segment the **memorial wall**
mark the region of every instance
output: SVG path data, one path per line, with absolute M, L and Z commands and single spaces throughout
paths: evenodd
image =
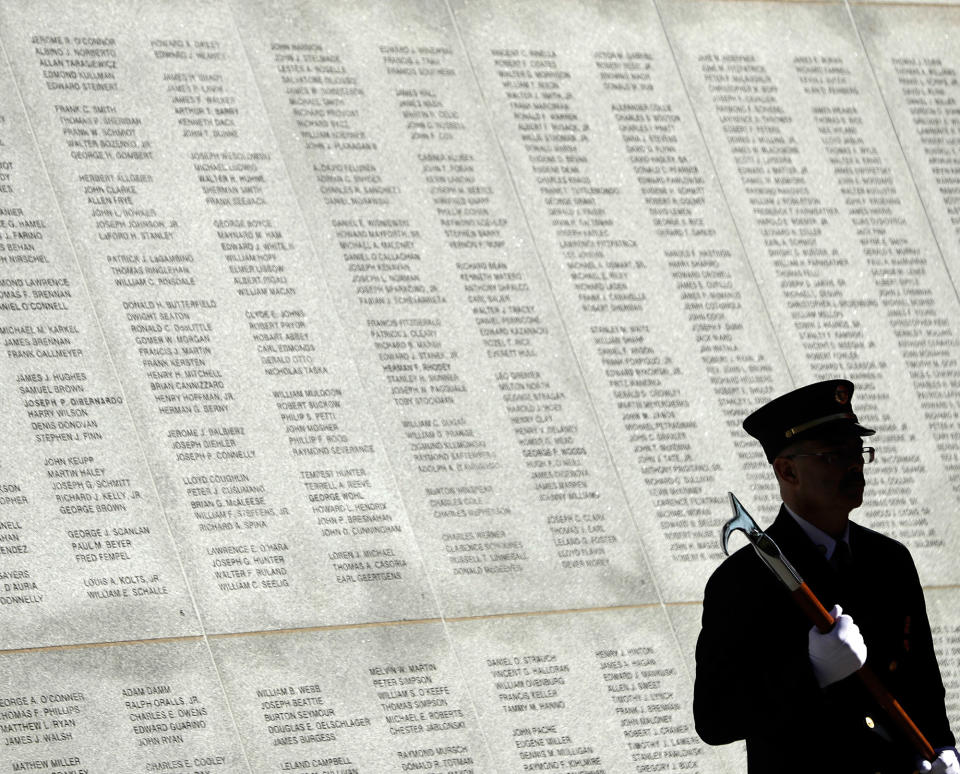
M 960 468 L 960 7 L 947 4 L 645 0 L 526 2 L 487 0 L 172 0 L 168 2 L 0 0 L 0 434 L 0 771 L 363 774 L 394 772 L 744 772 L 742 746 L 708 748 L 695 736 L 690 705 L 702 586 L 722 557 L 719 539 L 730 489 L 767 525 L 779 504 L 769 465 L 739 424 L 749 411 L 779 393 L 816 379 L 845 376 L 857 383 L 857 414 L 877 432 L 865 503 L 853 518 L 909 545 L 924 583 L 955 732 L 960 730 L 960 530 L 956 515 Z

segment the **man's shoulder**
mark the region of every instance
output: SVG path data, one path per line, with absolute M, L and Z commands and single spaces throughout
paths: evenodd
M 894 560 L 908 561 L 913 562 L 909 549 L 901 542 L 894 538 L 858 523 L 850 521 L 850 538 L 851 550 L 855 552 L 863 551 L 872 556 L 881 556 Z
M 745 545 L 724 560 L 713 572 L 707 582 L 705 594 L 710 594 L 711 590 L 718 590 L 735 586 L 747 585 L 754 586 L 759 581 L 774 580 L 773 574 L 763 563 L 751 545 Z
M 754 594 L 761 590 L 778 588 L 779 584 L 774 575 L 764 564 L 751 545 L 745 545 L 724 560 L 713 572 L 707 582 L 705 597 L 715 593 L 728 593 L 731 589 L 744 588 Z M 850 526 L 851 549 L 857 557 L 869 557 L 870 563 L 891 567 L 913 565 L 911 553 L 904 544 L 892 537 L 851 521 Z M 801 570 L 812 561 L 809 555 L 813 549 L 806 537 L 790 516 L 781 511 L 776 520 L 766 531 L 777 543 L 786 556 Z
M 748 544 L 743 546 L 725 559 L 713 572 L 707 584 L 708 591 L 712 583 L 715 587 L 731 584 L 746 583 L 755 583 L 758 577 L 763 580 L 775 579 L 773 574 L 760 558 L 752 545 Z M 779 535 L 779 540 L 790 535 L 783 532 L 784 527 L 783 520 L 785 518 L 782 506 L 776 518 L 764 531 L 775 537 Z

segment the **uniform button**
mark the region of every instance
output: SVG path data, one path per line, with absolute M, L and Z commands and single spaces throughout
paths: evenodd
M 875 727 L 875 723 L 871 716 L 866 716 L 865 719 L 865 723 L 868 728 L 872 729 Z

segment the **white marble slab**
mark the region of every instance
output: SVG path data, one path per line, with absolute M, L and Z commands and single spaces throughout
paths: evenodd
M 690 676 L 695 677 L 696 667 L 695 654 L 697 639 L 701 628 L 702 604 L 694 604 L 671 605 L 666 608 L 670 623 L 680 645 L 680 652 L 685 666 Z M 718 746 L 713 748 L 717 756 L 721 758 L 729 771 L 734 772 L 746 771 L 747 763 L 745 742 L 741 741 Z
M 666 28 L 783 349 L 798 383 L 845 374 L 855 382 L 854 410 L 866 425 L 877 429 L 878 465 L 868 470 L 865 504 L 853 517 L 910 545 L 926 583 L 955 583 L 958 572 L 946 549 L 958 541 L 951 513 L 958 473 L 953 451 L 955 354 L 960 347 L 958 302 L 846 7 L 838 4 L 775 4 L 667 2 L 660 4 Z
M 960 727 L 960 627 L 958 599 L 960 592 L 956 587 L 948 588 L 926 589 L 925 596 L 937 656 L 946 693 L 945 699 L 948 717 L 953 731 Z
M 200 639 L 182 641 L 67 649 L 3 655 L 0 659 L 0 750 L 6 771 L 48 770 L 71 774 L 112 771 L 137 772 L 178 771 L 201 774 L 253 771 L 248 767 L 207 647 Z
M 739 423 L 753 408 L 793 385 L 765 309 L 652 4 L 570 2 L 549 7 L 473 1 L 453 3 L 453 9 L 538 246 L 586 377 L 665 599 L 695 599 L 721 553 L 715 530 L 725 516 L 726 491 L 733 489 L 766 504 L 774 501 L 769 471 L 756 444 L 743 433 Z
M 439 622 L 214 639 L 211 645 L 254 772 L 295 771 L 313 774 L 381 773 L 425 770 L 455 774 L 476 774 L 493 771 L 466 685 L 470 680 L 462 671 Z
M 955 146 L 958 125 L 957 101 L 960 95 L 957 73 L 960 62 L 955 43 L 960 16 L 955 6 L 933 3 L 917 7 L 903 7 L 881 4 L 851 4 L 851 11 L 914 181 L 955 287 L 960 266 L 960 250 L 957 238 L 957 216 L 952 181 L 958 167 Z
M 538 764 L 565 770 L 586 770 L 607 773 L 643 770 L 734 771 L 695 735 L 692 714 L 692 682 L 664 608 L 653 607 L 453 622 L 449 626 L 465 671 L 474 676 L 470 684 L 480 719 L 496 758 L 498 772 L 523 772 Z
M 0 427 L 4 450 L 0 464 L 0 649 L 197 634 L 199 625 L 142 446 L 140 431 L 132 422 L 129 394 L 118 379 L 89 294 L 25 116 L 24 107 L 6 60 L 0 60 L 0 337 L 0 388 L 4 396 Z
M 240 2 L 232 6 L 319 253 L 330 258 L 323 266 L 388 444 L 424 555 L 446 615 L 583 607 L 656 598 L 621 487 L 566 334 L 473 78 L 443 3 L 411 2 L 403 10 L 367 2 L 331 6 L 286 2 L 252 5 Z
M 324 258 L 313 249 L 228 9 L 218 2 L 144 7 L 118 2 L 9 8 L 5 13 L 4 39 L 106 337 L 110 345 L 208 632 L 232 631 L 431 616 L 436 609 L 400 496 L 322 274 L 310 270 Z

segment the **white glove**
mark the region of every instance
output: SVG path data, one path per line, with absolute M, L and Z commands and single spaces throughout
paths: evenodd
M 930 772 L 933 774 L 960 774 L 960 762 L 955 748 L 945 748 L 939 752 L 937 759 L 931 762 L 925 760 L 918 762 L 918 771 L 923 773 Z
M 867 658 L 867 648 L 859 629 L 850 616 L 842 614 L 842 608 L 836 604 L 830 612 L 837 621 L 829 633 L 823 634 L 815 627 L 811 628 L 808 635 L 808 654 L 816 678 L 821 688 L 845 678 L 863 666 Z

